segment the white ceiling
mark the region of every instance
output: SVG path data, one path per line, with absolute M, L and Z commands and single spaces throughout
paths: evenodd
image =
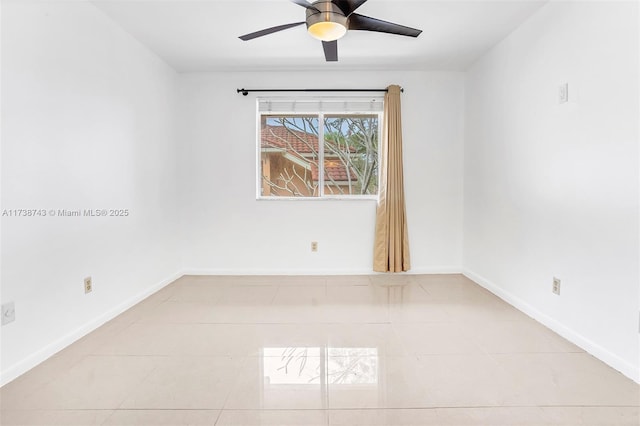
M 363 31 L 351 31 L 339 41 L 339 63 L 325 63 L 321 42 L 308 36 L 304 25 L 245 42 L 237 36 L 282 24 L 305 21 L 305 8 L 284 0 L 94 0 L 94 4 L 128 32 L 180 72 L 227 70 L 308 69 L 401 69 L 464 70 L 480 56 L 512 31 L 548 0 L 502 0 L 496 1 L 474 0 L 370 0 L 358 9 L 357 13 L 424 30 L 417 39 L 394 35 Z

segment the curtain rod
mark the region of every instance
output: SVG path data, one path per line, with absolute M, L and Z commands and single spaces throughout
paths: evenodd
M 237 89 L 237 93 L 242 93 L 243 96 L 247 96 L 251 92 L 388 92 L 388 89 L 247 89 L 241 88 L 243 89 Z M 403 87 L 399 91 L 404 92 Z

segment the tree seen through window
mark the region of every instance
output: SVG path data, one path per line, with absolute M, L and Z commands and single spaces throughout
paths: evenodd
M 379 116 L 375 114 L 328 114 L 326 115 L 261 115 L 260 145 L 261 167 L 261 195 L 269 197 L 304 197 L 378 195 L 378 160 Z

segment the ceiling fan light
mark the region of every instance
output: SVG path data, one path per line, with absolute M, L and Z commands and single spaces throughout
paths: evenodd
M 339 39 L 345 35 L 348 29 L 342 24 L 337 22 L 329 21 L 320 21 L 308 26 L 308 33 L 313 37 L 319 40 L 324 41 L 334 41 Z

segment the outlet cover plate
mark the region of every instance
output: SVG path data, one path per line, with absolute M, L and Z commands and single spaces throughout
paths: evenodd
M 12 322 L 15 321 L 15 306 L 14 302 L 9 302 L 1 305 L 1 317 L 2 315 L 1 324 L 3 326 Z

